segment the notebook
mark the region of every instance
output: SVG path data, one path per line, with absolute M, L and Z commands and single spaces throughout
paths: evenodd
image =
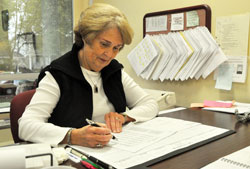
M 201 169 L 236 169 L 250 169 L 250 146 L 249 146 L 247 147 L 246 147 L 233 153 L 223 157 L 219 159 L 212 163 L 211 163 Z

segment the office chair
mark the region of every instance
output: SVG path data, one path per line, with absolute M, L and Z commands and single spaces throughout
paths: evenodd
M 31 90 L 25 91 L 14 96 L 11 102 L 10 107 L 10 119 L 11 131 L 13 139 L 15 143 L 21 142 L 24 141 L 20 139 L 18 135 L 18 120 L 22 115 L 25 109 L 25 108 L 29 103 L 32 97 L 35 92 L 35 89 L 33 89 Z

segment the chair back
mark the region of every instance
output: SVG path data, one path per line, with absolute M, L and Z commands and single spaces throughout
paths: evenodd
M 21 142 L 24 141 L 20 139 L 18 135 L 18 120 L 22 115 L 26 107 L 30 102 L 31 99 L 35 92 L 35 89 L 31 89 L 33 90 L 26 91 L 18 94 L 19 95 L 14 96 L 11 102 L 10 107 L 10 119 L 11 131 L 13 139 L 15 143 Z

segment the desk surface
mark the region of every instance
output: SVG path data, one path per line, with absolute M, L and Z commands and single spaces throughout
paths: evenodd
M 218 159 L 219 158 L 243 148 L 250 145 L 250 124 L 237 123 L 235 116 L 231 114 L 206 111 L 195 109 L 186 109 L 181 111 L 165 114 L 160 116 L 171 117 L 191 121 L 198 122 L 209 125 L 224 128 L 237 131 L 235 133 L 218 140 L 202 146 L 163 161 L 148 167 L 151 169 L 181 169 L 185 168 L 190 169 L 198 169 Z M 74 167 L 84 169 L 80 164 L 75 164 L 72 162 L 66 162 Z

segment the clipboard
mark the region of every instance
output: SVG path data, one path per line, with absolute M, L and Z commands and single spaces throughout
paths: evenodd
M 171 31 L 171 15 L 177 14 L 180 13 L 184 13 L 184 30 L 185 30 L 196 27 L 196 26 L 187 26 L 187 13 L 192 11 L 197 12 L 197 15 L 199 19 L 199 23 L 197 26 L 206 26 L 211 33 L 211 9 L 208 5 L 204 4 L 201 5 L 193 6 L 175 9 L 168 10 L 164 11 L 161 11 L 150 13 L 145 14 L 143 18 L 143 37 L 147 36 L 145 35 L 147 34 L 151 35 L 158 34 L 166 34 Z M 167 26 L 165 30 L 157 31 L 147 31 L 147 20 L 152 17 L 161 17 L 159 16 L 163 16 L 167 17 Z

